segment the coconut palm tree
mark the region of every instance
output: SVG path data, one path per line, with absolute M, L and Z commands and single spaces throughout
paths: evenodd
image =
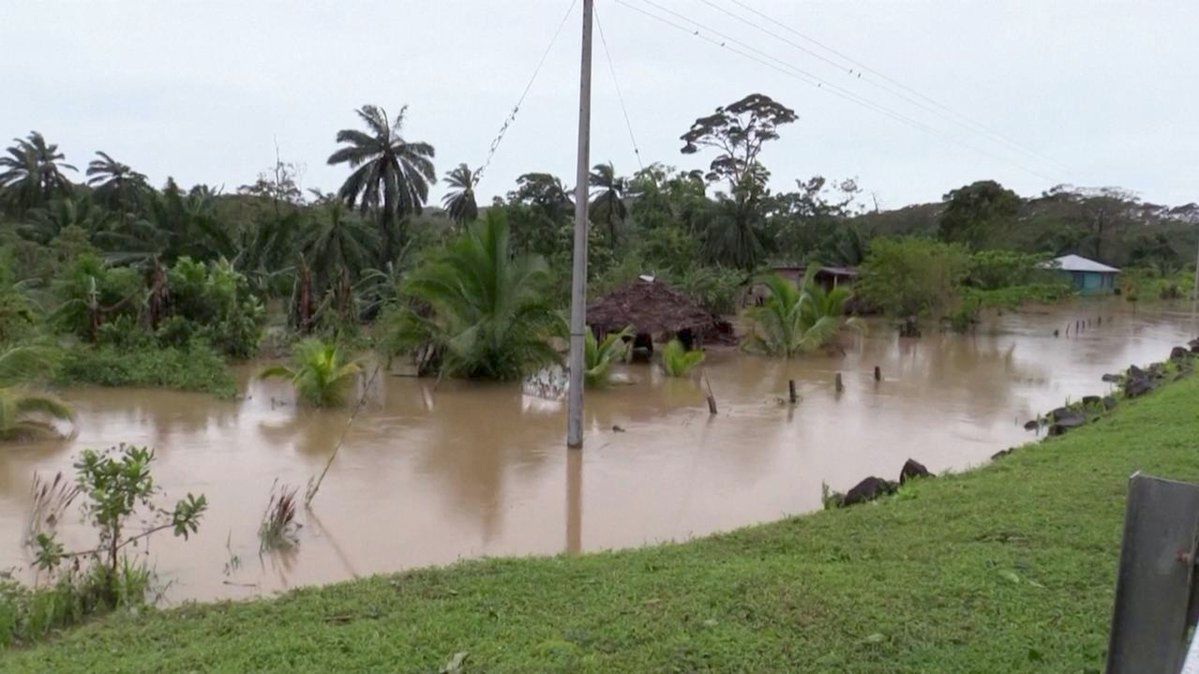
M 677 339 L 673 339 L 663 347 L 661 354 L 663 371 L 670 377 L 684 377 L 689 375 L 693 369 L 703 362 L 705 355 L 701 350 L 689 350 Z
M 585 386 L 598 388 L 608 385 L 611 365 L 616 360 L 624 356 L 628 348 L 628 343 L 626 339 L 632 337 L 634 333 L 633 326 L 627 326 L 619 332 L 607 334 L 602 342 L 597 340 L 593 332 L 589 329 L 585 335 L 585 350 L 584 357 L 585 367 L 584 376 Z
M 456 240 L 411 273 L 405 285 L 410 304 L 391 313 L 384 322 L 384 341 L 393 353 L 407 351 L 418 354 L 423 369 L 436 369 L 441 375 L 506 380 L 515 379 L 535 369 L 561 360 L 550 339 L 565 335 L 565 323 L 552 304 L 545 287 L 548 280 L 546 263 L 538 256 L 513 256 L 506 217 L 500 209 L 489 209 L 484 219 L 473 224 Z
M 53 196 L 70 191 L 71 184 L 64 174 L 64 170 L 77 171 L 75 167 L 63 162 L 64 156 L 55 144 L 48 144 L 39 132 L 31 131 L 26 139 L 14 139 L 16 145 L 7 148 L 7 155 L 0 156 L 0 190 L 8 203 L 17 210 L 21 211 L 48 203 Z
M 91 161 L 86 169 L 87 185 L 94 187 L 96 199 L 110 208 L 126 210 L 132 210 L 138 206 L 143 195 L 151 189 L 146 176 L 134 170 L 129 166 L 114 159 L 104 152 L 98 150 L 95 154 L 100 158 Z
M 452 220 L 460 225 L 473 221 L 478 218 L 478 209 L 474 189 L 477 178 L 475 173 L 463 162 L 457 167 L 446 174 L 446 180 L 450 187 L 442 202 Z
M 812 351 L 829 343 L 845 325 L 857 325 L 856 319 L 846 320 L 843 315 L 844 304 L 848 297 L 848 291 L 842 287 L 826 291 L 813 279 L 820 266 L 811 263 L 799 287 L 777 274 L 765 275 L 760 281 L 770 293 L 762 305 L 748 309 L 746 315 L 752 329 L 743 342 L 743 347 L 749 350 L 787 358 L 797 354 Z
M 42 434 L 53 434 L 56 430 L 53 425 L 44 421 L 40 417 L 68 420 L 74 418 L 71 409 L 55 397 L 34 392 L 24 387 L 23 383 L 42 375 L 52 363 L 51 352 L 45 348 L 30 346 L 11 347 L 0 353 L 0 441 L 19 439 Z
M 610 241 L 615 244 L 617 240 L 619 227 L 627 218 L 627 209 L 624 203 L 624 197 L 628 190 L 628 180 L 615 175 L 613 163 L 596 164 L 589 175 L 589 184 L 592 189 L 591 221 L 606 224 Z
M 328 165 L 348 164 L 353 170 L 337 194 L 352 208 L 356 203 L 363 212 L 373 209 L 378 210 L 380 238 L 383 243 L 381 264 L 393 260 L 405 238 L 401 222 L 406 215 L 420 212 L 428 197 L 429 186 L 436 180 L 432 160 L 435 152 L 432 145 L 422 142 L 408 142 L 400 135 L 407 107 L 403 107 L 393 123 L 385 111 L 375 105 L 366 105 L 356 111 L 368 128 L 368 132 L 345 128 L 337 133 L 337 142 L 345 145 L 328 158 Z
M 313 338 L 302 341 L 294 347 L 291 366 L 280 365 L 266 368 L 259 374 L 260 378 L 280 377 L 289 379 L 302 400 L 318 407 L 341 406 L 345 401 L 345 393 L 353 378 L 362 368 L 355 362 L 346 360 L 338 347 Z

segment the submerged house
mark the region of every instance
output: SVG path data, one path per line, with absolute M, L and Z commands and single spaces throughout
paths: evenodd
M 1075 288 L 1082 294 L 1100 294 L 1113 292 L 1115 288 L 1115 277 L 1121 270 L 1078 255 L 1071 254 L 1056 258 L 1053 262 L 1053 268 L 1063 274 L 1069 276 Z
M 689 348 L 698 347 L 702 341 L 717 341 L 724 330 L 718 319 L 683 294 L 652 276 L 640 276 L 632 282 L 614 290 L 587 307 L 587 322 L 598 336 L 619 331 L 631 325 L 635 332 L 634 346 L 652 351 L 654 340 L 669 340 L 676 337 Z
M 851 285 L 857 280 L 858 270 L 853 267 L 831 266 L 819 266 L 814 275 L 813 280 L 827 291 L 838 287 Z M 775 265 L 771 267 L 771 271 L 791 281 L 797 285 L 801 283 L 807 272 L 807 265 Z

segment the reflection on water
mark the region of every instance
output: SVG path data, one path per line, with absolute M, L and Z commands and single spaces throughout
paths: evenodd
M 256 533 L 273 481 L 302 486 L 320 470 L 343 432 L 349 412 L 297 408 L 286 383 L 251 380 L 243 370 L 238 401 L 218 401 L 202 395 L 146 390 L 81 389 L 64 392 L 78 412 L 78 435 L 68 440 L 3 446 L 0 450 L 0 541 L 0 568 L 27 565 L 20 543 L 33 472 L 67 471 L 79 449 L 129 442 L 158 448 L 157 480 L 171 498 L 205 492 L 212 508 L 190 543 L 160 537 L 151 548 L 159 575 L 171 582 L 168 599 L 236 597 L 485 555 L 574 553 L 705 534 L 818 508 L 822 483 L 842 491 L 869 474 L 893 478 L 906 458 L 915 458 L 936 472 L 977 466 L 1000 449 L 1032 439 L 1022 422 L 1068 399 L 1110 390 L 1100 374 L 1166 357 L 1170 348 L 1199 334 L 1191 313 L 1141 309 L 1136 315 L 1117 302 L 1088 302 L 997 317 L 971 335 L 929 335 L 919 340 L 900 340 L 882 325 L 854 340 L 843 356 L 772 360 L 725 350 L 710 352 L 706 368 L 721 414 L 709 417 L 702 391 L 691 381 L 666 378 L 646 364 L 617 368 L 628 384 L 587 393 L 585 450 L 566 451 L 562 403 L 523 391 L 521 385 L 424 380 L 392 376 L 376 378 L 368 404 L 354 423 L 303 525 L 298 550 L 259 556 Z M 72 519 L 62 532 L 67 543 L 84 546 L 86 531 Z M 794 380 L 802 399 L 796 407 L 786 403 L 788 380 Z M 843 376 L 845 391 L 833 389 L 837 372 Z M 1092 326 L 1078 331 L 1075 322 L 1091 318 Z

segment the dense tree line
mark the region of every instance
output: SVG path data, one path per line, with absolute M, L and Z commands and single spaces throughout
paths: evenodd
M 228 193 L 206 185 L 180 186 L 172 178 L 156 188 L 145 175 L 103 151 L 96 151 L 81 173 L 58 146 L 35 131 L 15 140 L 0 159 L 0 339 L 9 340 L 40 313 L 58 330 L 93 343 L 140 330 L 166 346 L 201 338 L 231 356 L 253 355 L 268 306 L 280 306 L 293 332 L 351 334 L 385 310 L 405 309 L 410 330 L 438 303 L 449 305 L 429 284 L 472 239 L 503 236 L 504 249 L 492 253 L 541 272 L 509 275 L 533 284 L 548 308 L 565 306 L 574 207 L 572 187 L 548 172 L 530 171 L 490 204 L 477 203 L 478 171 L 459 163 L 443 175 L 448 189 L 439 208 L 428 206 L 430 189 L 437 179 L 435 146 L 406 136 L 407 107 L 394 116 L 370 104 L 357 111 L 359 125 L 333 133 L 328 164 L 348 167 L 348 176 L 335 193 L 300 189 L 295 165 L 279 160 L 253 182 Z M 795 179 L 793 190 L 772 191 L 766 161 L 771 143 L 799 118 L 793 110 L 765 95 L 753 94 L 698 119 L 681 137 L 683 155 L 705 155 L 707 170 L 683 171 L 659 162 L 627 175 L 610 163 L 596 164 L 589 177 L 591 293 L 599 293 L 646 272 L 664 277 L 716 313 L 734 313 L 749 281 L 772 263 L 861 265 L 874 247 L 900 254 L 895 236 L 936 240 L 965 255 L 1009 250 L 1040 261 L 1068 251 L 1170 277 L 1187 267 L 1195 248 L 1199 205 L 1171 208 L 1146 204 L 1127 191 L 1059 186 L 1027 200 L 991 180 L 951 189 L 941 202 L 884 212 L 866 209 L 855 180 Z M 971 263 L 952 262 L 954 277 L 969 285 Z M 461 307 L 486 305 L 478 298 L 460 298 Z M 459 364 L 452 369 L 474 373 L 475 365 Z

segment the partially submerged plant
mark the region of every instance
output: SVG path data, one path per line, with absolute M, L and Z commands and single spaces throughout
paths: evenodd
M 761 282 L 770 292 L 762 305 L 748 309 L 745 314 L 753 329 L 742 344 L 746 350 L 787 358 L 800 353 L 811 352 L 831 342 L 844 325 L 857 325 L 854 319 L 845 319 L 843 315 L 848 293 L 844 288 L 825 289 L 815 282 L 815 274 L 820 267 L 812 263 L 799 287 L 777 274 L 763 276 Z
M 175 536 L 186 539 L 198 530 L 199 521 L 207 508 L 206 497 L 189 494 L 169 509 L 159 506 L 154 500 L 160 493 L 150 473 L 150 466 L 154 459 L 153 449 L 123 445 L 102 451 L 85 450 L 75 464 L 78 489 L 87 497 L 82 509 L 89 522 L 97 531 L 99 544 L 93 549 L 67 551 L 53 532 L 42 531 L 34 537 L 35 567 L 55 574 L 66 560 L 74 560 L 58 581 L 76 589 L 85 599 L 81 612 L 127 605 L 136 605 L 145 601 L 151 574 L 144 564 L 131 561 L 124 551 L 159 531 L 171 529 Z M 136 533 L 129 534 L 128 521 L 136 511 L 144 516 L 145 528 Z M 89 565 L 83 569 L 80 560 L 88 560 Z
M 45 374 L 54 363 L 53 352 L 49 349 L 37 346 L 19 346 L 0 351 L 0 441 L 19 439 L 40 435 L 53 435 L 57 433 L 56 427 L 44 418 L 71 420 L 73 416 L 71 409 L 64 403 L 53 396 L 33 391 L 23 385 Z
M 34 475 L 31 491 L 32 506 L 26 528 L 24 543 L 31 546 L 39 535 L 54 529 L 65 511 L 82 492 L 79 485 L 70 481 L 60 470 L 51 481 L 43 480 L 40 474 Z
M 609 382 L 610 369 L 613 362 L 624 357 L 628 349 L 627 339 L 633 336 L 633 326 L 627 326 L 619 332 L 607 334 L 602 341 L 598 341 L 592 331 L 588 330 L 585 335 L 585 355 L 584 378 L 586 387 L 605 387 Z
M 361 369 L 357 362 L 346 360 L 338 346 L 334 344 L 328 344 L 318 339 L 306 339 L 297 344 L 293 351 L 291 366 L 280 365 L 266 368 L 259 374 L 261 378 L 283 377 L 289 379 L 301 399 L 318 407 L 339 406 L 344 404 L 346 390 L 354 377 Z
M 704 360 L 705 354 L 700 350 L 689 350 L 677 339 L 673 339 L 664 346 L 661 353 L 663 370 L 670 377 L 686 377 Z
M 301 526 L 296 520 L 298 487 L 279 485 L 277 481 L 271 488 L 271 495 L 261 521 L 258 533 L 260 541 L 260 552 L 291 548 L 298 543 L 298 530 Z

